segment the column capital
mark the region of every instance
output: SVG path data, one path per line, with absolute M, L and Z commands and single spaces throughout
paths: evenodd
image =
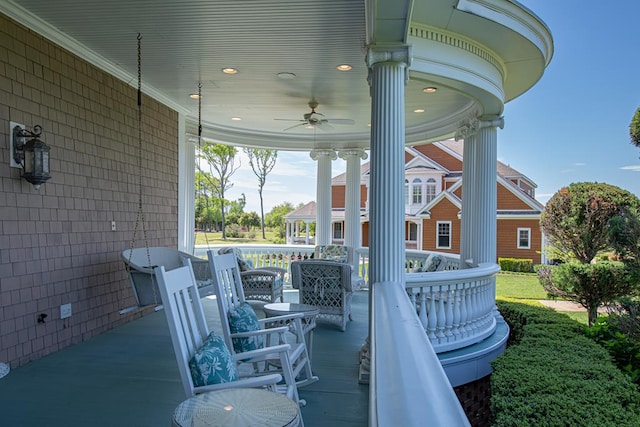
M 492 127 L 498 127 L 503 130 L 504 124 L 504 117 L 496 115 L 477 116 L 477 113 L 474 113 L 460 123 L 458 129 L 454 137 L 455 140 L 465 139 L 477 133 L 480 129 Z
M 345 160 L 350 157 L 357 157 L 363 160 L 367 159 L 368 155 L 367 154 L 363 149 L 357 148 L 351 148 L 347 149 L 342 149 L 338 151 L 338 155 L 340 158 Z
M 326 157 L 330 158 L 330 160 L 334 160 L 338 158 L 337 157 L 335 150 L 331 149 L 315 149 L 310 151 L 310 157 L 314 160 L 318 160 L 319 158 Z
M 379 44 L 375 44 L 368 46 L 367 50 L 366 59 L 367 66 L 370 68 L 378 63 L 389 62 L 401 63 L 407 67 L 411 66 L 412 56 L 412 46 L 407 44 L 399 43 L 383 43 Z

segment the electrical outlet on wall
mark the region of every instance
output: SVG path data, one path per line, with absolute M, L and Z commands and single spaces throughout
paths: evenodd
M 72 310 L 71 303 L 66 303 L 68 304 L 62 304 L 60 307 L 60 317 L 61 319 L 65 319 L 71 317 L 72 313 Z

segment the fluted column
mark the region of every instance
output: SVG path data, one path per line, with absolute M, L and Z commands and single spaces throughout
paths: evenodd
M 479 122 L 479 129 L 475 136 L 476 156 L 477 167 L 475 172 L 477 192 L 474 198 L 475 211 L 474 232 L 476 239 L 474 258 L 478 264 L 487 262 L 496 263 L 497 215 L 497 127 L 502 128 L 504 123 L 502 117 L 482 117 Z
M 324 149 L 322 150 L 314 150 L 310 152 L 311 158 L 318 162 L 317 171 L 317 188 L 316 192 L 317 196 L 316 205 L 316 245 L 327 245 L 332 243 L 331 232 L 331 213 L 332 209 L 331 202 L 331 161 L 337 158 L 335 151 L 330 149 Z
M 473 118 L 463 123 L 456 135 L 456 140 L 463 139 L 463 160 L 462 183 L 462 206 L 461 227 L 460 250 L 460 268 L 466 268 L 476 264 L 473 247 L 474 243 L 474 213 L 475 205 L 474 198 L 477 192 L 475 187 L 476 181 L 476 170 L 477 162 L 476 155 L 475 132 L 477 132 L 477 120 L 474 116 Z
M 369 281 L 371 285 L 384 282 L 404 283 L 405 250 L 404 245 L 404 204 L 403 200 L 405 131 L 404 95 L 407 71 L 411 56 L 410 47 L 406 45 L 371 47 L 367 55 L 372 102 L 371 131 L 370 223 Z
M 361 172 L 360 161 L 366 159 L 368 155 L 361 149 L 347 149 L 339 151 L 339 156 L 346 161 L 346 178 L 345 201 L 345 235 L 344 237 L 345 245 L 353 248 L 357 248 L 361 246 L 360 199 Z M 348 261 L 353 265 L 355 261 L 352 259 Z

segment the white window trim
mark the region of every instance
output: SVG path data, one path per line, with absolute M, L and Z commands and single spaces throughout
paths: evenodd
M 451 249 L 452 239 L 452 222 L 450 221 L 437 221 L 436 224 L 436 248 L 439 249 Z M 439 241 L 439 225 L 441 224 L 447 224 L 449 227 L 449 245 L 447 246 L 440 246 Z
M 521 227 L 517 228 L 517 248 L 520 249 L 530 249 L 531 247 L 531 228 L 524 227 Z M 521 241 L 520 236 L 521 231 L 526 231 L 528 235 L 528 245 L 525 246 L 521 245 Z

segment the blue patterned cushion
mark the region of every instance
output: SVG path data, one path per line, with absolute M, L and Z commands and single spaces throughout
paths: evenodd
M 238 379 L 236 365 L 222 337 L 218 336 L 211 332 L 201 347 L 195 353 L 189 361 L 189 366 L 194 385 L 198 387 L 213 384 L 225 383 L 234 381 Z
M 256 315 L 251 305 L 245 302 L 237 308 L 229 310 L 228 315 L 231 333 L 248 332 L 260 330 L 260 326 Z M 238 353 L 259 349 L 264 346 L 264 336 L 253 336 L 251 337 L 234 338 L 232 339 L 234 350 Z

